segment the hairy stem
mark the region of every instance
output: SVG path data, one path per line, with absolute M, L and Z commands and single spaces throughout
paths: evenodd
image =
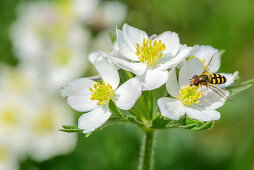
M 142 148 L 140 158 L 140 164 L 139 169 L 142 170 L 152 170 L 153 160 L 153 147 L 154 133 L 156 133 L 152 130 L 145 130 L 147 131 L 143 131 L 145 132 L 145 136 L 144 136 Z

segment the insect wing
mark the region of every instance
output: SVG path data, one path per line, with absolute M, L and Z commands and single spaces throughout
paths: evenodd
M 225 89 L 220 88 L 213 85 L 209 84 L 209 88 L 219 95 L 219 96 L 228 101 L 232 101 L 234 100 L 230 97 L 229 92 Z

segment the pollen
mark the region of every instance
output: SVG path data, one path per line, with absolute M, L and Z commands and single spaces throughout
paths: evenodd
M 160 39 L 159 41 L 154 40 L 154 42 L 152 39 L 146 40 L 144 37 L 142 46 L 141 46 L 138 44 L 136 44 L 136 54 L 141 62 L 147 64 L 145 65 L 151 66 L 155 65 L 158 60 L 160 60 L 163 55 L 163 52 L 166 48 L 165 44 L 162 43 Z
M 179 100 L 185 105 L 191 105 L 195 103 L 196 104 L 200 102 L 201 101 L 197 99 L 200 99 L 202 96 L 203 95 L 199 92 L 198 91 L 199 86 L 192 86 L 194 87 L 188 86 L 184 86 L 179 92 Z
M 101 85 L 98 81 L 97 83 L 93 85 L 93 89 L 92 87 L 89 87 L 89 89 L 92 93 L 91 96 L 92 94 L 91 100 L 98 100 L 97 105 L 104 105 L 109 102 L 109 100 L 113 97 L 114 93 L 114 90 L 113 90 L 111 85 L 109 84 L 105 84 L 105 82 L 102 82 Z

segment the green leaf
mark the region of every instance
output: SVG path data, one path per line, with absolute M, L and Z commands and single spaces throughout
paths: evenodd
M 205 122 L 194 120 L 190 118 L 187 116 L 178 121 L 172 121 L 165 126 L 165 128 L 180 128 L 192 130 L 196 131 L 205 130 L 209 130 L 213 127 L 214 123 L 214 121 Z
M 112 44 L 114 44 L 116 40 L 116 36 L 112 33 L 110 32 L 109 34 Z
M 251 87 L 254 83 L 254 79 L 250 79 L 252 80 L 248 80 L 238 84 L 234 85 L 231 86 L 226 89 L 230 92 L 231 95 L 235 95 Z
M 127 121 L 128 121 L 135 124 L 139 126 L 142 126 L 143 128 L 144 124 L 136 117 L 132 116 L 128 116 L 126 117 Z
M 83 131 L 84 130 L 80 129 L 76 126 L 63 126 L 62 125 L 63 129 L 59 129 L 59 131 L 70 133 L 75 133 L 79 132 L 79 133 Z
M 109 109 L 111 113 L 121 118 L 126 118 L 124 116 L 118 109 L 112 100 L 110 100 L 109 103 Z
M 157 129 L 164 129 L 166 126 L 171 120 L 167 118 L 162 116 L 163 115 L 160 115 L 156 116 L 154 120 L 152 122 L 152 128 Z

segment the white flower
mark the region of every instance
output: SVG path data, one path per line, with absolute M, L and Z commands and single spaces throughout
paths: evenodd
M 77 142 L 77 134 L 67 134 L 59 131 L 62 127 L 62 125 L 70 125 L 74 123 L 74 116 L 70 109 L 64 105 L 63 101 L 55 98 L 52 100 L 43 97 L 33 102 L 33 113 L 29 117 L 30 121 L 28 125 L 29 127 L 29 138 L 27 141 L 27 151 L 30 156 L 34 159 L 38 161 L 43 161 L 51 158 L 55 156 L 68 153 L 74 150 Z
M 161 86 L 166 82 L 168 77 L 168 73 L 167 69 L 171 67 L 175 66 L 187 57 L 192 48 L 187 47 L 183 49 L 181 44 L 180 44 L 178 35 L 174 32 L 167 31 L 163 33 L 158 36 L 154 36 L 149 38 L 147 34 L 143 31 L 125 24 L 124 25 L 122 31 L 118 29 L 116 30 L 117 34 L 117 44 L 119 51 L 123 57 L 123 59 L 116 57 L 111 57 L 111 59 L 115 64 L 121 68 L 132 72 L 137 75 L 136 78 L 143 82 L 143 90 L 150 90 L 155 89 Z
M 47 87 L 54 90 L 71 79 L 78 77 L 86 70 L 87 62 L 85 55 L 87 52 L 87 45 L 90 39 L 90 32 L 79 23 L 75 22 L 75 19 L 63 18 L 61 11 L 57 10 L 57 3 L 46 2 L 26 3 L 19 8 L 19 17 L 12 26 L 11 34 L 11 38 L 13 42 L 14 52 L 20 60 L 20 64 L 34 72 L 45 82 L 47 82 Z
M 19 165 L 17 156 L 13 150 L 12 146 L 10 144 L 6 143 L 1 140 L 0 141 L 0 169 L 3 170 L 17 170 L 19 169 Z
M 189 55 L 189 57 L 195 57 L 199 59 L 202 62 L 204 69 L 206 68 L 210 60 L 211 60 L 209 67 L 209 73 L 215 73 L 219 70 L 221 63 L 221 56 L 223 52 L 210 46 L 204 45 L 196 45 Z M 225 87 L 229 86 L 233 83 L 235 79 L 238 75 L 238 71 L 237 71 L 232 74 L 230 73 L 217 73 L 226 77 L 227 81 L 226 83 L 218 85 L 218 87 Z M 212 57 L 212 61 L 211 59 Z
M 22 97 L 28 96 L 32 96 L 33 94 L 39 86 L 39 80 L 35 73 L 36 72 L 29 71 L 23 67 L 18 66 L 14 67 L 14 68 L 7 65 L 1 64 L 0 67 L 0 86 L 1 96 L 4 92 L 7 95 L 24 96 Z
M 93 131 L 97 128 L 104 124 L 109 118 L 111 114 L 108 107 L 108 103 L 111 99 L 115 103 L 117 107 L 124 110 L 128 110 L 133 107 L 136 101 L 140 96 L 142 91 L 142 86 L 141 82 L 137 78 L 133 78 L 127 81 L 118 88 L 120 80 L 117 70 L 113 64 L 108 61 L 108 58 L 101 56 L 102 57 L 97 57 L 94 63 L 96 69 L 100 75 L 103 81 L 101 84 L 92 80 L 87 78 L 83 78 L 75 80 L 67 85 L 61 92 L 61 96 L 67 96 L 68 104 L 74 109 L 81 112 L 89 112 L 84 114 L 79 118 L 78 127 L 84 130 L 83 133 L 88 133 Z
M 166 86 L 168 93 L 174 98 L 168 97 L 163 97 L 158 100 L 158 105 L 162 115 L 173 120 L 178 120 L 186 113 L 190 117 L 197 120 L 202 121 L 207 121 L 218 120 L 220 117 L 220 113 L 215 110 L 224 105 L 225 100 L 216 93 L 210 89 L 206 91 L 200 92 L 200 86 L 191 86 L 193 87 L 188 86 L 191 78 L 195 75 L 201 74 L 204 70 L 203 65 L 197 58 L 192 58 L 185 63 L 180 70 L 179 75 L 179 79 L 177 80 L 175 69 L 173 67 L 169 72 L 169 77 Z M 224 92 L 228 95 L 227 91 Z
M 28 135 L 27 130 L 28 129 L 27 125 L 29 124 L 29 117 L 32 113 L 31 111 L 31 107 L 29 106 L 27 101 L 20 97 L 12 94 L 8 94 L 4 93 L 3 92 L 4 89 L 0 89 L 0 141 L 3 142 L 8 143 L 15 152 L 15 154 L 23 158 L 27 144 Z
M 122 23 L 126 17 L 127 13 L 127 8 L 123 3 L 114 1 L 107 1 L 109 2 L 104 2 L 100 4 L 96 10 L 95 9 L 93 15 L 90 19 L 90 23 L 94 28 L 99 30 L 103 29 L 112 28 L 116 26 L 117 25 L 122 24 Z

